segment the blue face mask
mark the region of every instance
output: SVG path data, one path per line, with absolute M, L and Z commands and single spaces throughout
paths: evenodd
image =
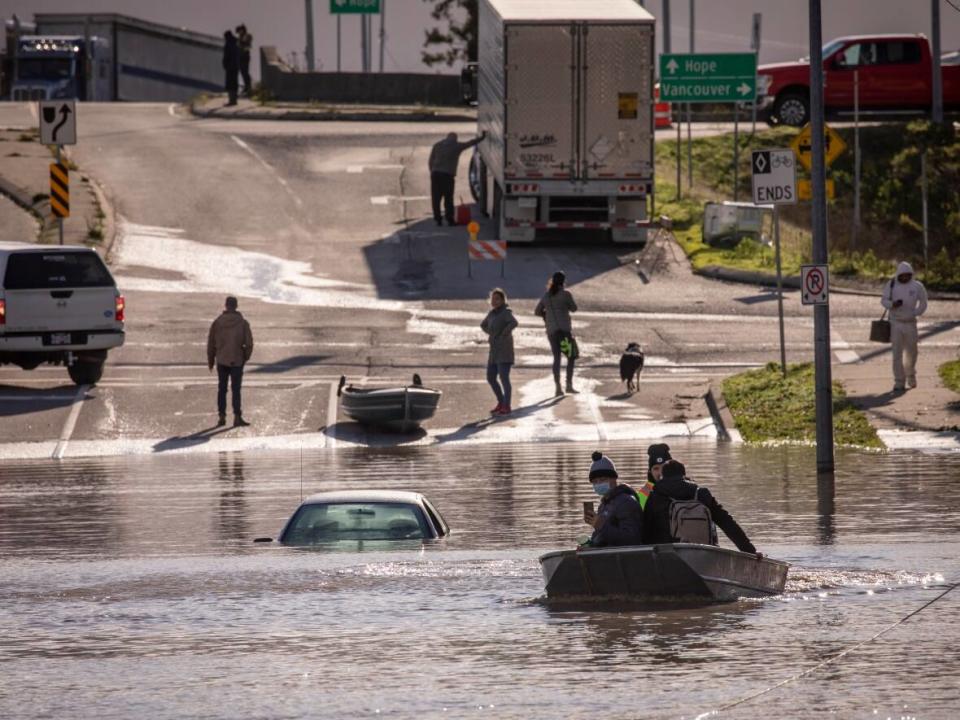
M 602 482 L 593 484 L 593 489 L 596 494 L 600 496 L 605 496 L 610 489 L 610 482 Z

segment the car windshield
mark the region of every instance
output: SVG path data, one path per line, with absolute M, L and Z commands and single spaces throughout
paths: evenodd
M 346 540 L 405 540 L 424 539 L 432 537 L 428 524 L 420 508 L 414 505 L 399 503 L 319 503 L 305 505 L 299 508 L 280 541 L 287 545 L 308 545 Z
M 4 281 L 4 287 L 9 290 L 108 287 L 114 286 L 113 279 L 100 258 L 95 252 L 58 252 L 52 251 L 48 253 L 36 252 L 16 252 L 9 255 Z
M 48 58 L 20 58 L 17 65 L 17 77 L 21 80 L 54 80 L 70 78 L 72 74 L 72 61 L 67 58 L 52 59 Z

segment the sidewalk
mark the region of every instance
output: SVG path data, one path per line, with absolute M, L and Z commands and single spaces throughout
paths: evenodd
M 917 366 L 918 387 L 901 393 L 893 393 L 892 360 L 890 346 L 877 344 L 876 350 L 864 355 L 862 362 L 833 365 L 833 379 L 844 384 L 849 400 L 865 413 L 884 443 L 891 449 L 923 449 L 960 451 L 960 395 L 945 387 L 936 371 L 942 363 L 956 359 L 958 351 L 942 348 L 924 349 L 922 322 L 921 336 Z
M 241 97 L 235 106 L 227 106 L 227 95 L 215 95 L 197 97 L 189 103 L 189 111 L 196 116 L 206 118 L 257 120 L 359 121 L 389 121 L 476 122 L 476 110 L 468 106 L 458 107 L 382 105 L 370 105 L 319 103 L 272 102 L 263 104 Z
M 16 217 L 10 207 L 5 207 L 0 213 L 6 233 L 4 239 L 26 242 L 59 243 L 58 227 L 49 205 L 49 166 L 55 159 L 49 148 L 39 143 L 37 130 L 30 128 L 21 130 L 0 129 L 0 193 L 13 202 L 4 202 L 5 206 L 16 205 L 21 217 L 8 223 L 6 219 Z M 98 245 L 106 254 L 112 234 L 112 225 L 106 216 L 108 209 L 103 207 L 98 197 L 99 191 L 89 177 L 70 163 L 68 149 L 62 161 L 70 167 L 70 216 L 64 219 L 64 244 Z M 23 216 L 28 218 L 33 222 L 25 221 Z

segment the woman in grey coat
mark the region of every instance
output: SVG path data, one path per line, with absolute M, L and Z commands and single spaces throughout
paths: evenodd
M 507 303 L 505 291 L 500 288 L 494 288 L 490 294 L 490 304 L 492 308 L 482 322 L 480 327 L 488 336 L 490 348 L 487 369 L 487 380 L 497 397 L 497 406 L 490 412 L 494 415 L 508 415 L 511 411 L 511 399 L 512 389 L 509 377 L 511 367 L 515 359 L 512 333 L 518 323 Z
M 565 289 L 565 274 L 560 270 L 553 274 L 546 291 L 533 312 L 544 319 L 548 338 L 553 355 L 553 375 L 555 382 L 555 395 L 562 396 L 564 391 L 560 383 L 561 349 L 561 341 L 565 337 L 572 338 L 572 323 L 570 314 L 577 311 L 577 306 L 571 293 Z M 571 355 L 567 357 L 566 374 L 566 393 L 576 393 L 572 383 L 574 370 L 575 356 Z

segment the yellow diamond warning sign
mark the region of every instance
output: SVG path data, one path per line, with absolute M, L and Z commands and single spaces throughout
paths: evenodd
M 810 172 L 812 166 L 812 149 L 811 142 L 812 136 L 811 127 L 808 123 L 791 142 L 791 146 L 801 164 Z M 846 145 L 840 135 L 824 123 L 824 152 L 825 166 L 829 167 L 846 149 Z

